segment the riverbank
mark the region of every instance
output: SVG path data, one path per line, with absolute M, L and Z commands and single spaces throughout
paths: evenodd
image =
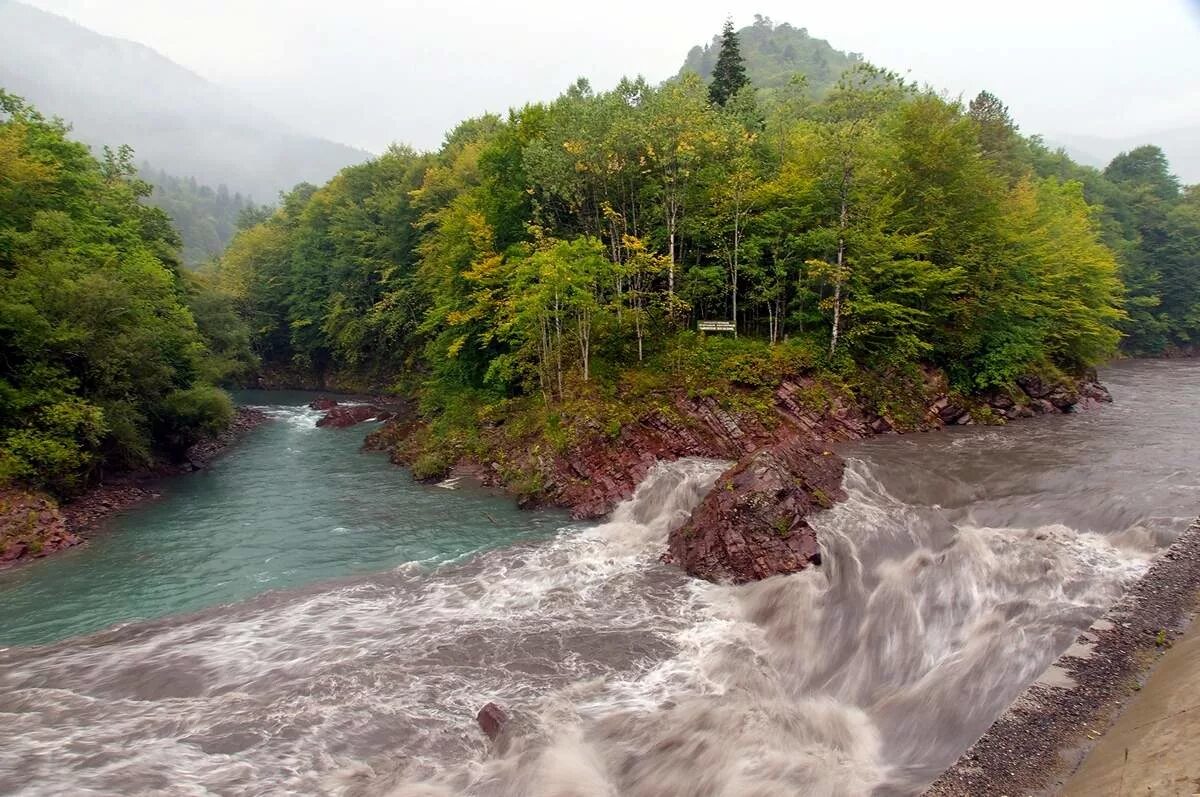
M 1149 569 L 1103 617 L 1093 623 L 1039 680 L 1027 688 L 1005 713 L 925 793 L 931 797 L 989 794 L 1058 794 L 1092 749 L 1105 744 L 1110 728 L 1118 728 L 1124 710 L 1154 672 L 1156 664 L 1188 627 L 1200 599 L 1200 521 L 1196 522 L 1150 565 Z M 1116 791 L 1088 791 L 1076 793 L 1108 794 Z
M 422 422 L 405 417 L 369 435 L 366 448 L 388 452 L 392 462 L 410 467 L 418 480 L 435 481 L 451 476 L 469 477 L 514 495 L 520 505 L 565 507 L 578 519 L 599 519 L 629 497 L 656 462 L 697 456 L 732 463 L 690 523 L 673 532 L 667 558 L 695 577 L 743 582 L 796 571 L 817 561 L 817 544 L 805 516 L 843 499 L 839 486 L 844 464 L 830 448 L 838 443 L 883 434 L 927 431 L 955 425 L 998 424 L 1038 415 L 1070 412 L 1112 400 L 1092 374 L 1079 379 L 1023 377 L 1010 389 L 967 398 L 952 391 L 944 374 L 930 369 L 908 383 L 864 382 L 849 384 L 821 371 L 795 372 L 785 356 L 772 351 L 755 360 L 706 359 L 677 368 L 675 377 L 638 371 L 616 381 L 607 392 L 592 387 L 552 406 L 532 396 L 486 407 L 458 407 Z
M 1063 791 L 1064 797 L 1089 797 L 1100 794 L 1195 794 L 1200 788 L 1200 760 L 1195 753 L 1200 747 L 1200 626 L 1193 621 L 1182 637 L 1172 643 L 1143 686 L 1067 782 Z
M 62 503 L 41 492 L 12 487 L 0 490 L 0 567 L 11 566 L 82 544 L 87 536 L 111 516 L 159 496 L 158 486 L 165 480 L 205 468 L 248 433 L 270 419 L 254 408 L 238 407 L 228 428 L 215 437 L 201 441 L 189 448 L 181 462 L 161 463 L 149 468 L 110 475 L 80 495 Z

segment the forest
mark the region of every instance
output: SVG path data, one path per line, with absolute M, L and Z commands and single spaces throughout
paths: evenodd
M 264 219 L 270 212 L 269 208 L 256 205 L 252 199 L 237 192 L 231 193 L 224 183 L 215 188 L 199 183 L 193 176 L 185 179 L 143 163 L 138 175 L 152 186 L 152 192 L 144 199 L 147 203 L 164 211 L 171 220 L 181 239 L 181 257 L 185 266 L 194 267 L 210 261 L 221 254 L 241 226 L 249 226 Z
M 314 369 L 371 367 L 386 373 L 420 373 L 430 388 L 562 397 L 566 383 L 649 360 L 702 319 L 733 320 L 740 339 L 806 347 L 841 367 L 902 372 L 924 363 L 944 369 L 965 392 L 999 387 L 1032 370 L 1078 371 L 1114 355 L 1122 338 L 1130 353 L 1154 353 L 1191 344 L 1200 330 L 1195 276 L 1200 195 L 1179 189 L 1160 151 L 1150 146 L 1122 155 L 1103 172 L 1081 166 L 1021 135 L 1001 101 L 985 92 L 967 105 L 858 63 L 817 100 L 800 79 L 760 103 L 736 54 L 736 32 L 726 30 L 733 71 L 717 66 L 711 87 L 689 72 L 660 86 L 628 79 L 609 92 L 595 92 L 582 80 L 555 101 L 463 122 L 433 155 L 396 148 L 370 163 L 346 169 L 325 187 L 299 186 L 266 223 L 238 234 L 212 278 L 244 310 L 263 360 Z
M 15 97 L 0 90 L 0 486 L 14 480 L 68 495 L 110 470 L 134 469 L 180 455 L 193 442 L 226 426 L 233 410 L 228 396 L 213 385 L 231 376 L 223 361 L 212 353 L 240 327 L 228 308 L 187 281 L 181 270 L 179 237 L 162 211 L 142 203 L 151 187 L 138 178 L 130 149 L 106 150 L 99 160 L 82 144 L 70 140 L 63 122 L 46 119 Z M 208 344 L 188 304 L 194 298 L 217 334 L 218 343 Z M 249 343 L 244 339 L 231 341 L 232 347 Z
M 467 429 L 535 406 L 543 422 L 572 401 L 597 396 L 627 409 L 630 384 L 686 382 L 699 371 L 751 385 L 804 369 L 830 374 L 877 406 L 918 387 L 925 369 L 939 369 L 963 396 L 1006 389 L 1021 375 L 1074 376 L 1118 353 L 1159 355 L 1200 342 L 1200 191 L 1180 188 L 1161 151 L 1151 145 L 1120 155 L 1103 171 L 1081 166 L 1020 132 L 1001 100 L 984 91 L 967 104 L 855 59 L 834 83 L 813 88 L 801 74 L 758 92 L 739 49 L 739 33 L 727 24 L 707 82 L 691 70 L 658 86 L 636 78 L 600 92 L 581 79 L 556 100 L 463 121 L 431 154 L 397 146 L 367 163 L 346 168 L 322 187 L 302 184 L 283 196 L 274 214 L 237 232 L 227 250 L 193 278 L 178 273 L 178 244 L 161 214 L 136 204 L 142 185 L 118 158 L 95 163 L 57 127 L 7 99 L 4 128 L 10 184 L 0 258 L 5 274 L 4 467 L 19 474 L 79 471 L 93 461 L 134 458 L 221 416 L 209 382 L 283 368 L 314 384 L 335 380 L 419 395 L 423 412 Z M 70 313 L 72 291 L 129 306 Z M 63 283 L 61 295 L 41 297 L 31 287 L 47 268 Z M 77 442 L 71 454 L 36 452 L 32 439 Z M 706 319 L 733 322 L 729 338 L 695 332 Z M 86 203 L 51 190 L 66 178 Z M 108 358 L 131 358 L 130 377 Z M 122 321 L 92 330 L 100 316 Z

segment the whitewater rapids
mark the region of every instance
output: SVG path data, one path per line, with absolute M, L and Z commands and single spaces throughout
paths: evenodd
M 753 795 L 915 793 L 958 755 L 1146 566 L 1154 547 L 1136 533 L 1113 538 L 1060 526 L 986 527 L 956 520 L 935 506 L 911 506 L 889 492 L 862 459 L 849 460 L 846 502 L 816 519 L 824 567 L 739 588 L 691 581 L 658 561 L 670 530 L 682 524 L 727 464 L 695 459 L 659 465 L 606 524 L 563 530 L 550 541 L 524 543 L 430 571 L 413 564 L 385 574 L 102 633 L 48 647 L 0 651 L 0 709 L 5 739 L 0 755 L 0 790 L 27 793 L 325 793 L 355 795 Z M 492 699 L 515 715 L 503 744 L 492 750 L 473 723 L 474 713 Z

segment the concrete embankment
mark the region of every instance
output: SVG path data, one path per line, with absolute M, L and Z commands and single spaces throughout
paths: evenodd
M 1067 797 L 1094 797 L 1098 795 L 1193 795 L 1200 792 L 1200 703 L 1200 626 L 1194 622 L 1154 668 L 1145 686 L 1133 697 L 1112 727 L 1106 732 L 1066 784 L 1063 793 Z
M 1040 679 L 1029 687 L 968 751 L 927 790 L 926 795 L 999 795 L 1070 794 L 1074 795 L 1193 794 L 1200 791 L 1200 758 L 1195 753 L 1200 733 L 1200 627 L 1191 623 L 1200 599 L 1200 524 L 1198 520 L 1165 552 L 1106 615 L 1092 624 Z

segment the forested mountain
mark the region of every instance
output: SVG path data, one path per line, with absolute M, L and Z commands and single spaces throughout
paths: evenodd
M 787 23 L 776 24 L 771 19 L 755 14 L 754 23 L 737 31 L 737 37 L 748 76 L 760 95 L 770 95 L 787 86 L 798 73 L 804 75 L 812 95 L 820 97 L 834 85 L 844 71 L 863 61 L 861 54 L 843 52 L 835 49 L 825 40 L 811 37 L 806 28 L 795 28 Z M 714 36 L 710 44 L 692 47 L 679 73 L 694 72 L 706 82 L 711 79 L 721 51 L 721 36 Z
M 187 304 L 200 293 L 178 267 L 178 238 L 164 213 L 141 202 L 151 188 L 138 178 L 128 148 L 106 151 L 101 161 L 92 156 L 85 145 L 69 140 L 64 124 L 46 119 L 19 99 L 0 91 L 0 487 L 14 480 L 68 494 L 106 469 L 143 466 L 158 458 L 178 456 L 201 436 L 221 430 L 233 411 L 229 399 L 212 385 L 236 370 L 238 356 L 249 356 L 244 326 L 216 294 L 205 294 L 195 305 L 202 311 L 196 316 Z
M 223 183 L 215 189 L 199 183 L 194 177 L 185 179 L 154 169 L 148 164 L 143 164 L 139 175 L 152 186 L 152 192 L 146 199 L 147 203 L 164 211 L 171 219 L 174 227 L 181 237 L 183 262 L 186 266 L 194 267 L 222 253 L 233 237 L 240 223 L 251 223 L 269 215 L 270 209 L 255 204 L 252 200 L 238 192 L 231 193 Z
M 211 186 L 226 185 L 229 190 L 269 201 L 302 181 L 323 182 L 346 165 L 367 159 L 367 152 L 292 131 L 213 84 L 146 47 L 126 40 L 103 36 L 60 17 L 13 0 L 0 0 L 0 86 L 36 105 L 43 113 L 71 120 L 74 136 L 94 147 L 132 145 L 138 157 L 174 174 L 195 176 L 198 181 Z

